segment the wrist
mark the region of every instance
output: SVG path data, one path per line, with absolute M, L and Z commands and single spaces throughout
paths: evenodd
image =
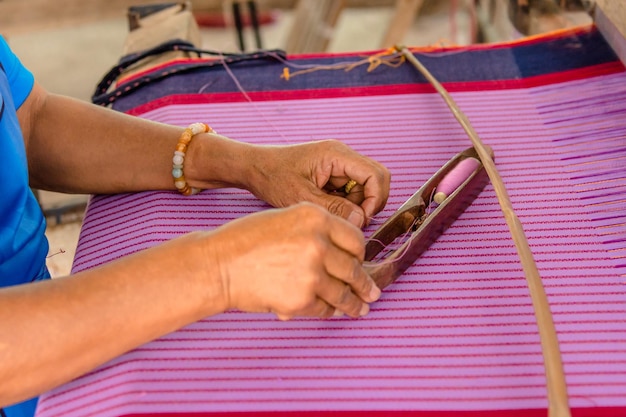
M 250 185 L 251 159 L 254 154 L 254 145 L 236 141 L 215 133 L 203 133 L 196 137 L 189 147 L 185 164 L 185 176 L 190 186 L 203 189 L 209 189 L 231 187 L 249 189 Z
M 209 309 L 204 313 L 211 315 L 227 311 L 233 308 L 230 286 L 230 278 L 225 264 L 229 263 L 223 258 L 228 254 L 228 249 L 220 245 L 219 236 L 214 230 L 209 232 L 194 232 L 189 235 L 191 239 L 196 239 L 196 243 L 194 246 L 200 250 L 199 255 L 196 259 L 201 260 L 201 264 L 198 267 L 198 271 L 202 271 L 203 278 L 204 298 L 204 306 Z
M 244 218 L 232 221 L 225 225 L 211 231 L 194 233 L 199 239 L 197 247 L 201 249 L 202 263 L 198 269 L 205 271 L 205 285 L 207 285 L 206 300 L 214 311 L 222 312 L 235 309 L 244 310 L 246 305 L 245 295 L 241 293 L 254 284 L 248 278 L 254 275 L 257 262 L 253 265 L 246 261 L 249 249 L 241 253 L 249 239 L 247 230 L 243 232 L 235 226 L 248 218 Z

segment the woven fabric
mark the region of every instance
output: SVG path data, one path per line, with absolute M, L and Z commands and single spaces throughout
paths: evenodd
M 538 332 L 524 276 L 492 187 L 488 185 L 475 201 L 409 270 L 387 289 L 366 318 L 300 319 L 281 323 L 271 315 L 228 312 L 201 321 L 141 347 L 41 397 L 37 416 L 192 415 L 260 415 L 406 416 L 545 415 L 547 404 L 544 371 Z M 626 71 L 613 55 L 571 69 L 542 74 L 542 82 L 532 77 L 504 80 L 495 88 L 478 92 L 474 85 L 452 93 L 484 141 L 493 147 L 499 169 L 527 235 L 546 289 L 561 345 L 571 405 L 577 415 L 609 416 L 626 414 L 626 224 L 626 185 L 623 166 L 626 159 Z M 369 235 L 449 158 L 471 144 L 438 95 L 426 90 L 373 90 L 349 88 L 337 95 L 333 87 L 316 89 L 317 98 L 287 90 L 254 95 L 251 103 L 233 92 L 220 95 L 184 94 L 143 104 L 131 111 L 148 119 L 181 125 L 205 119 L 220 133 L 244 141 L 267 144 L 298 143 L 326 137 L 336 138 L 385 164 L 392 172 L 392 191 L 386 208 L 364 232 Z M 212 228 L 269 206 L 242 190 L 209 190 L 189 199 L 168 191 L 94 197 L 89 205 L 76 256 L 74 271 L 88 269 L 194 230 Z M 355 73 L 337 71 L 332 78 L 354 86 Z M 553 37 L 532 44 L 551 52 Z M 243 89 L 256 89 L 247 84 L 238 77 Z M 387 69 L 391 74 L 409 69 Z

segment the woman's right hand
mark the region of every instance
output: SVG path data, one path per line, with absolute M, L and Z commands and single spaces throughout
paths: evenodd
M 362 267 L 365 243 L 361 230 L 317 205 L 302 203 L 288 208 L 267 210 L 236 220 L 208 233 L 205 243 L 205 270 L 219 271 L 226 306 L 249 312 L 273 312 L 283 321 L 297 316 L 327 317 L 337 314 L 344 313 L 352 317 L 358 317 L 369 313 L 369 303 L 376 301 L 380 295 L 380 290 Z

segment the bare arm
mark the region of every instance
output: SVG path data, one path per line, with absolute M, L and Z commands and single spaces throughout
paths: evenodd
M 182 128 L 163 124 L 134 117 L 67 97 L 48 93 L 36 83 L 33 90 L 18 112 L 27 150 L 32 187 L 70 193 L 113 193 L 174 188 L 171 174 L 172 156 Z M 246 153 L 250 151 L 250 145 L 230 140 L 222 136 L 205 134 L 195 138 L 190 147 L 185 171 L 189 184 L 210 188 L 224 186 L 246 187 L 238 179 L 246 175 Z M 211 168 L 193 172 L 195 150 L 202 152 L 202 164 Z M 201 142 L 210 142 L 209 147 Z
M 282 319 L 298 316 L 329 317 L 337 310 L 356 318 L 370 311 L 367 303 L 375 301 L 381 293 L 361 266 L 364 253 L 364 241 L 359 229 L 313 204 L 302 204 L 285 209 L 269 210 L 239 219 L 211 232 L 196 232 L 97 268 L 64 278 L 0 289 L 0 407 L 32 397 L 81 375 L 124 352 L 197 320 L 232 308 L 252 312 L 272 312 Z
M 293 207 L 254 214 L 230 223 L 211 232 L 197 232 L 103 266 L 70 277 L 0 289 L 0 406 L 21 401 L 64 383 L 133 348 L 201 318 L 233 308 L 245 311 L 272 312 L 282 319 L 298 316 L 328 317 L 338 310 L 355 318 L 368 312 L 368 303 L 376 300 L 381 293 L 362 267 L 365 242 L 359 229 L 364 217 L 381 210 L 389 191 L 389 174 L 383 167 L 336 142 L 330 141 L 286 147 L 261 147 L 240 143 L 220 136 L 204 134 L 193 139 L 185 163 L 185 176 L 192 186 L 203 188 L 234 186 L 245 188 L 275 205 Z M 37 85 L 18 113 L 27 149 L 32 186 L 70 192 L 107 193 L 153 189 L 174 189 L 170 170 L 172 153 L 182 129 L 135 118 L 60 96 L 49 95 Z M 351 177 L 360 183 L 348 199 L 326 194 L 324 188 L 341 187 Z M 348 218 L 351 213 L 357 212 L 362 219 L 349 223 L 329 212 Z M 295 204 L 303 200 L 314 201 L 317 205 Z
M 203 275 L 190 269 L 198 266 L 198 262 L 185 262 L 180 259 L 203 259 L 203 245 L 198 245 L 199 235 L 189 235 L 156 248 L 92 270 L 69 277 L 0 289 L 0 381 L 0 406 L 30 398 L 84 373 L 107 360 L 117 356 L 130 349 L 205 316 L 223 311 L 226 307 L 218 274 L 208 268 Z
M 18 111 L 27 150 L 31 185 L 36 188 L 72 193 L 113 193 L 149 190 L 174 190 L 171 170 L 173 153 L 182 128 L 149 121 L 66 97 L 49 94 L 36 83 L 33 91 Z M 185 161 L 185 177 L 190 185 L 197 188 L 237 187 L 249 190 L 262 199 L 277 207 L 283 207 L 303 201 L 313 202 L 359 226 L 368 223 L 370 218 L 384 207 L 389 192 L 390 174 L 382 165 L 353 151 L 337 141 L 325 141 L 289 146 L 260 146 L 240 142 L 215 134 L 200 134 L 195 137 L 189 147 Z M 359 184 L 347 198 L 328 194 L 329 189 L 342 187 L 350 179 L 355 179 Z

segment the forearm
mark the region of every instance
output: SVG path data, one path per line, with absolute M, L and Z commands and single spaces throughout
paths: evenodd
M 204 263 L 209 255 L 202 252 L 207 246 L 201 243 L 207 234 L 192 234 L 155 248 L 107 265 L 66 278 L 8 288 L 0 291 L 0 383 L 0 406 L 34 396 L 81 375 L 110 359 L 151 340 L 204 317 L 223 311 L 227 308 L 216 266 L 207 268 Z
M 38 92 L 44 95 L 28 128 L 24 129 L 28 135 L 26 139 L 32 187 L 72 193 L 113 193 L 148 190 L 174 190 L 171 171 L 173 152 L 183 128 L 154 122 L 127 115 L 62 96 Z M 215 135 L 202 134 L 196 137 L 189 148 L 185 164 L 185 175 L 190 185 L 203 188 L 230 186 L 243 186 L 245 164 L 244 155 L 250 146 Z M 202 157 L 196 157 L 200 148 Z
M 183 128 L 153 122 L 61 96 L 48 94 L 36 83 L 33 90 L 18 112 L 26 147 L 31 185 L 36 188 L 62 192 L 104 194 L 153 190 L 175 190 L 172 174 L 172 158 Z M 312 142 L 298 145 L 277 147 L 256 145 L 240 142 L 215 134 L 202 133 L 195 136 L 187 148 L 183 170 L 187 185 L 200 189 L 234 187 L 246 189 L 265 201 L 277 207 L 284 207 L 306 200 L 326 207 L 332 212 L 351 220 L 355 225 L 362 226 L 384 206 L 389 192 L 390 174 L 383 166 L 355 152 L 337 141 Z M 350 195 L 350 201 L 326 194 L 327 191 L 343 187 L 351 179 L 360 184 Z

